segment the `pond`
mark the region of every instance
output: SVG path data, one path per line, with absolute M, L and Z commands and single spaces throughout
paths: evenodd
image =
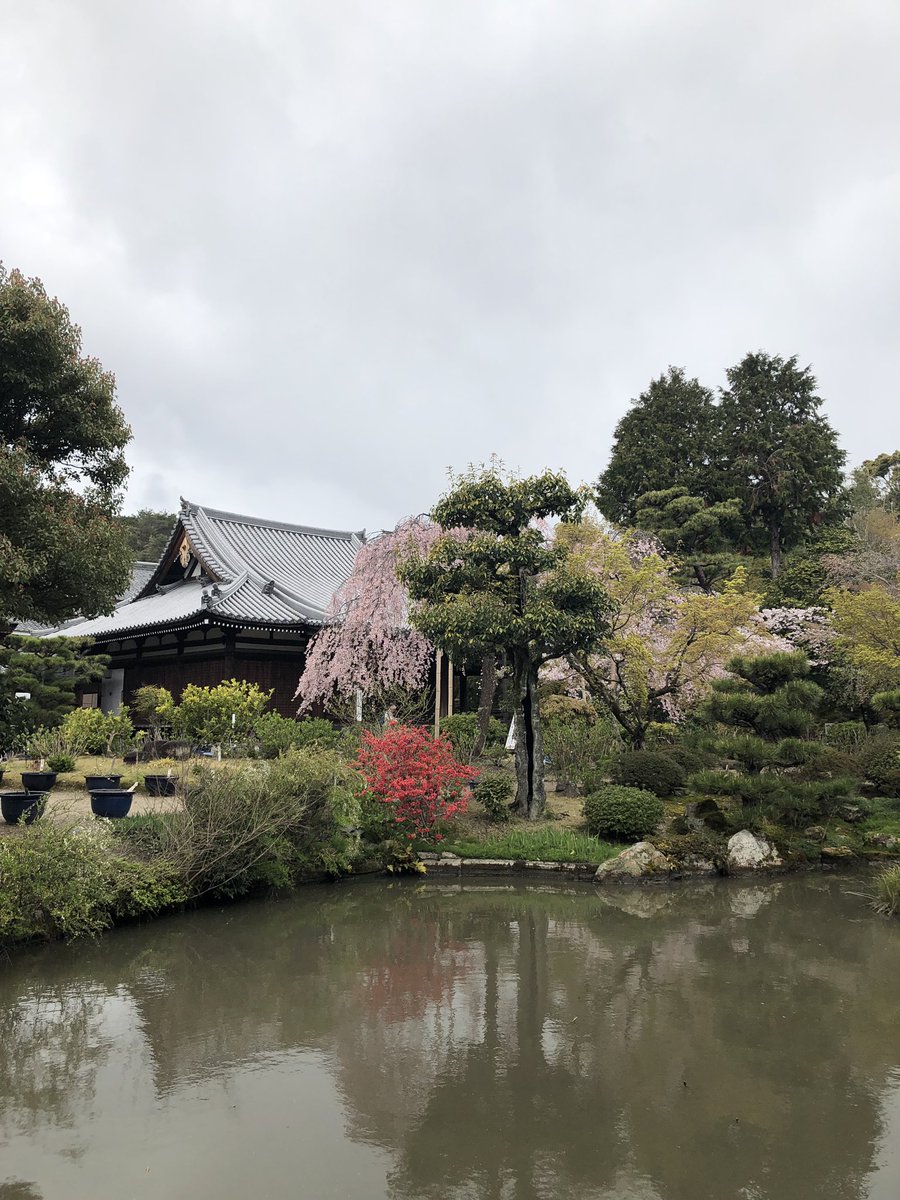
M 0 967 L 0 1194 L 1 1200 L 325 1198 L 619 1198 L 623 1200 L 894 1199 L 900 1194 L 900 926 L 871 915 L 853 878 L 810 875 L 749 884 L 727 881 L 625 890 L 371 880 L 306 890 L 289 900 L 212 909 L 113 932 L 99 942 L 22 951 Z

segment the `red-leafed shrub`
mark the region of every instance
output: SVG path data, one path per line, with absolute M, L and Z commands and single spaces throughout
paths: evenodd
M 368 794 L 391 808 L 394 821 L 404 829 L 408 838 L 427 837 L 442 838 L 435 831 L 439 822 L 466 810 L 465 785 L 477 777 L 477 770 L 456 761 L 449 740 L 434 738 L 426 729 L 394 724 L 379 737 L 367 732 L 363 736 L 357 764 L 365 780 Z

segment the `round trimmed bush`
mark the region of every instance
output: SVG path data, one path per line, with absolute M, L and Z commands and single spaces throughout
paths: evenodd
M 592 835 L 615 839 L 633 841 L 642 839 L 654 831 L 664 816 L 665 806 L 658 796 L 646 790 L 632 787 L 611 785 L 602 788 L 585 799 L 583 812 L 588 829 Z
M 660 797 L 668 797 L 684 786 L 686 776 L 684 770 L 674 757 L 662 751 L 640 750 L 625 752 L 618 757 L 612 766 L 612 775 L 615 782 L 628 787 L 646 790 Z
M 494 822 L 503 822 L 510 818 L 510 805 L 514 792 L 514 781 L 510 775 L 502 772 L 487 772 L 480 775 L 474 786 L 475 797 L 481 804 L 488 819 Z

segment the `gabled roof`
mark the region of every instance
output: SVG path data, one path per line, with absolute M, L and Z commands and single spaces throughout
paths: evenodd
M 208 508 L 182 500 L 178 519 L 163 556 L 133 594 L 135 598 L 120 605 L 112 615 L 81 622 L 65 630 L 71 636 L 106 637 L 207 616 L 229 622 L 271 626 L 321 625 L 333 594 L 349 575 L 357 553 L 365 538 L 364 532 L 335 531 L 264 520 Z M 188 563 L 181 569 L 179 555 Z

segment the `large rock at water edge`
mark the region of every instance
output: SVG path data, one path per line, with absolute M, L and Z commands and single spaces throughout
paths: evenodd
M 642 841 L 621 852 L 618 856 L 607 861 L 599 866 L 594 878 L 599 881 L 607 879 L 634 878 L 668 873 L 674 869 L 674 863 L 650 842 Z
M 727 865 L 730 870 L 744 870 L 766 868 L 780 865 L 782 861 L 775 848 L 766 840 L 756 836 L 748 830 L 741 830 L 730 838 L 727 845 Z

